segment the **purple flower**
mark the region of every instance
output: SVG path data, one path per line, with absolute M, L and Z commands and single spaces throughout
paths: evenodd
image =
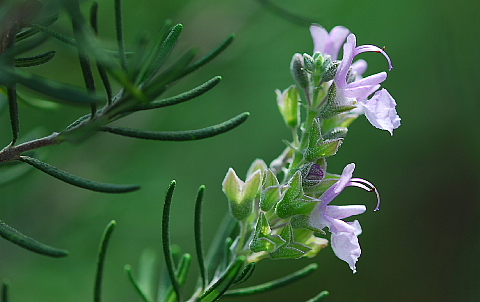
M 389 70 L 392 69 L 391 61 L 388 55 L 379 47 L 372 45 L 366 45 L 356 46 L 356 38 L 354 34 L 350 34 L 347 38 L 344 48 L 343 58 L 339 66 L 334 80 L 336 87 L 336 95 L 337 103 L 342 106 L 347 106 L 355 104 L 359 107 L 363 109 L 365 114 L 372 125 L 380 129 L 389 131 L 393 136 L 393 129 L 400 127 L 400 119 L 395 110 L 396 103 L 390 94 L 384 89 L 377 91 L 380 87 L 380 85 L 387 77 L 386 72 L 382 72 L 363 78 L 361 76 L 366 69 L 366 62 L 362 60 L 353 63 L 354 57 L 360 53 L 372 51 L 382 53 L 389 63 Z M 351 71 L 355 73 L 355 79 L 349 80 Z M 377 93 L 370 99 L 366 98 L 375 92 Z
M 375 191 L 377 194 L 377 206 L 375 210 L 379 209 L 380 201 L 377 190 L 369 181 L 359 178 L 352 178 L 353 172 L 355 168 L 355 164 L 351 163 L 345 167 L 339 180 L 319 197 L 319 203 L 312 213 L 309 220 L 310 225 L 315 228 L 321 230 L 327 226 L 331 234 L 332 249 L 338 258 L 348 263 L 353 272 L 356 272 L 355 264 L 360 256 L 361 251 L 357 236 L 361 234 L 362 230 L 358 221 L 348 222 L 343 221 L 342 219 L 365 212 L 366 207 L 362 205 L 339 206 L 329 205 L 330 202 L 342 192 L 345 187 L 350 186 L 354 186 L 362 188 L 368 191 Z
M 331 60 L 336 60 L 341 46 L 350 32 L 348 29 L 342 26 L 337 26 L 332 29 L 330 33 L 329 33 L 321 26 L 317 24 L 313 24 L 310 26 L 310 30 L 314 44 L 314 53 L 319 52 L 323 54 L 327 54 L 331 56 Z

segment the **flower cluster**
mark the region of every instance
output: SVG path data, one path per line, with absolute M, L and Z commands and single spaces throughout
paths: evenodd
M 352 271 L 356 272 L 356 263 L 361 253 L 358 236 L 363 232 L 357 219 L 352 222 L 343 219 L 366 212 L 366 207 L 362 205 L 337 206 L 330 203 L 348 186 L 355 186 L 377 194 L 377 205 L 375 211 L 379 209 L 380 199 L 376 188 L 367 180 L 353 177 L 355 163 L 348 164 L 340 175 L 327 172 L 327 158 L 336 154 L 347 134 L 349 125 L 363 113 L 373 126 L 388 131 L 393 135 L 393 130 L 400 126 L 400 119 L 396 112 L 396 102 L 386 89 L 380 88 L 387 77 L 386 71 L 363 77 L 368 65 L 364 60 L 353 61 L 357 55 L 364 52 L 378 52 L 387 59 L 390 71 L 392 67 L 390 58 L 383 49 L 373 45 L 356 46 L 356 37 L 345 27 L 337 26 L 329 33 L 320 25 L 312 25 L 310 29 L 314 43 L 314 55 L 296 53 L 289 67 L 296 84 L 283 91 L 277 90 L 277 101 L 280 112 L 287 126 L 292 132 L 293 139 L 279 157 L 268 166 L 263 160 L 257 159 L 250 168 L 244 182 L 238 177 L 233 169 L 229 170 L 223 183 L 223 190 L 229 201 L 231 214 L 240 223 L 240 233 L 231 248 L 239 254 L 245 255 L 251 263 L 267 257 L 274 259 L 312 257 L 329 244 L 324 237 L 327 228 L 331 235 L 331 246 L 337 257 L 348 263 Z M 343 59 L 337 59 L 343 43 Z M 300 108 L 305 108 L 306 112 L 301 115 Z

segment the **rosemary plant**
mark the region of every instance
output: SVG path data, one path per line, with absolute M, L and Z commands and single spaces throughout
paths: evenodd
M 280 156 L 268 165 L 261 159 L 254 160 L 243 182 L 232 168 L 228 170 L 222 185 L 229 206 L 229 210 L 210 247 L 205 249 L 202 238 L 202 209 L 205 186 L 199 188 L 195 204 L 194 231 L 195 251 L 199 273 L 195 289 L 188 293 L 184 288 L 192 263 L 191 254 L 181 252 L 170 240 L 171 209 L 176 182 L 172 181 L 167 189 L 162 218 L 162 240 L 164 263 L 161 282 L 155 280 L 151 264 L 155 255 L 147 254 L 141 259 L 142 272 L 136 277 L 130 264 L 125 266 L 125 271 L 139 297 L 145 302 L 216 301 L 225 296 L 246 296 L 274 289 L 309 275 L 318 267 L 315 263 L 283 278 L 248 287 L 239 286 L 253 274 L 256 263 L 264 259 L 286 259 L 311 258 L 330 245 L 338 258 L 346 262 L 354 273 L 361 253 L 358 237 L 362 231 L 358 220 L 347 222 L 342 219 L 367 211 L 364 205 L 336 206 L 329 204 L 349 185 L 376 193 L 378 211 L 380 204 L 378 189 L 367 180 L 353 177 L 355 163 L 347 164 L 341 174 L 330 173 L 326 161 L 336 154 L 347 134 L 349 125 L 361 115 L 365 115 L 372 125 L 391 134 L 400 124 L 393 97 L 379 85 L 387 78 L 386 72 L 363 77 L 367 64 L 364 60 L 352 61 L 360 53 L 370 51 L 382 54 L 392 69 L 390 58 L 383 49 L 373 45 L 356 46 L 356 37 L 345 27 L 337 26 L 329 32 L 319 25 L 309 27 L 315 46 L 312 54 L 295 54 L 289 64 L 294 84 L 283 91 L 277 90 L 278 109 L 292 134 Z M 100 131 L 140 139 L 179 141 L 204 139 L 229 131 L 245 121 L 249 113 L 243 113 L 218 125 L 190 131 L 151 131 L 111 126 L 112 122 L 139 111 L 156 109 L 181 103 L 196 98 L 216 86 L 220 80 L 218 76 L 191 90 L 169 98 L 161 97 L 174 83 L 212 60 L 232 42 L 233 34 L 205 57 L 195 60 L 196 49 L 192 49 L 167 67 L 165 63 L 178 40 L 183 27 L 166 22 L 153 41 L 140 40 L 135 49 L 127 49 L 124 40 L 121 1 L 115 0 L 115 17 L 117 49 L 103 49 L 98 37 L 97 14 L 98 2 L 91 5 L 89 22 L 81 13 L 78 0 L 57 0 L 58 4 L 71 20 L 73 36 L 51 29 L 58 16 L 43 14 L 41 3 L 34 0 L 1 2 L 0 11 L 0 79 L 1 95 L 8 105 L 13 140 L 0 153 L 0 165 L 7 168 L 5 175 L 21 176 L 26 170 L 16 167 L 32 167 L 69 184 L 89 190 L 108 193 L 126 193 L 139 189 L 139 185 L 102 183 L 70 174 L 39 159 L 36 155 L 37 149 L 66 142 L 78 144 Z M 90 112 L 74 121 L 67 127 L 44 137 L 35 138 L 19 144 L 20 133 L 18 107 L 18 90 L 23 86 L 44 94 L 50 101 L 89 106 Z M 20 56 L 27 51 L 33 50 L 48 39 L 57 39 L 76 50 L 85 84 L 84 88 L 74 87 L 23 71 L 23 68 L 48 63 L 56 54 L 51 51 L 28 57 Z M 38 242 L 0 221 L 0 235 L 9 241 L 31 251 L 53 257 L 64 257 L 68 252 Z M 99 249 L 93 301 L 101 301 L 103 270 L 108 244 L 116 224 L 113 220 L 105 230 Z M 104 91 L 99 91 L 93 75 L 93 64 L 99 74 Z M 329 294 L 325 290 L 307 301 L 321 301 Z M 2 301 L 8 300 L 8 283 L 4 282 L 2 290 Z M 116 81 L 122 89 L 114 93 L 110 81 Z M 2 176 L 0 182 L 11 181 L 14 177 Z M 338 53 L 343 44 L 343 58 L 338 60 Z M 330 242 L 325 237 L 327 229 L 330 234 Z M 154 283 L 159 284 L 157 289 L 148 285 Z

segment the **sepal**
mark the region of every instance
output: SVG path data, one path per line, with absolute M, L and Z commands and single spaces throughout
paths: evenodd
M 259 217 L 252 240 L 249 245 L 250 250 L 256 253 L 261 252 L 273 252 L 278 248 L 286 243 L 285 239 L 278 235 L 271 235 L 271 229 L 267 220 L 263 212 Z
M 263 186 L 264 188 L 262 191 L 260 198 L 260 202 L 259 204 L 261 209 L 266 212 L 273 208 L 277 204 L 281 198 L 281 187 L 277 178 L 273 172 L 269 168 L 265 172 L 264 182 Z
M 322 158 L 332 156 L 336 154 L 340 146 L 343 142 L 343 138 L 339 138 L 337 139 L 327 140 L 316 146 L 312 148 L 308 148 L 305 152 L 304 154 L 304 158 L 308 161 L 314 161 L 320 158 Z
M 280 247 L 274 252 L 270 253 L 270 257 L 273 259 L 297 259 L 303 257 L 307 253 L 311 251 L 311 248 L 303 244 L 298 242 L 294 242 L 293 230 L 289 223 L 282 231 L 280 235 L 283 239 L 284 238 L 288 243 Z
M 310 214 L 313 210 L 316 204 L 317 203 L 303 198 L 303 193 L 301 173 L 300 171 L 297 171 L 289 182 L 288 184 L 289 188 L 286 191 L 281 201 L 277 204 L 276 209 L 277 215 L 281 218 L 288 218 L 297 215 L 306 215 Z
M 354 100 L 345 97 L 341 95 L 338 95 L 337 90 L 335 83 L 332 83 L 328 91 L 327 98 L 327 102 L 321 107 L 320 112 L 320 117 L 325 120 L 329 119 L 339 114 L 350 111 L 356 108 L 354 104 Z

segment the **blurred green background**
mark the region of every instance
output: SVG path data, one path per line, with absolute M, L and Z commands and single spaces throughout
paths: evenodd
M 167 17 L 186 26 L 175 55 L 181 55 L 188 47 L 199 46 L 204 54 L 233 32 L 237 35 L 234 44 L 210 64 L 177 84 L 168 95 L 191 89 L 218 74 L 223 77 L 222 83 L 202 97 L 187 103 L 153 112 L 139 113 L 121 121 L 121 125 L 153 130 L 183 130 L 200 128 L 223 121 L 244 111 L 252 113 L 245 124 L 229 133 L 203 141 L 178 143 L 142 141 L 101 133 L 78 147 L 66 144 L 47 148 L 47 162 L 74 174 L 104 182 L 142 184 L 142 191 L 122 195 L 107 195 L 74 188 L 34 170 L 19 181 L 1 188 L 0 219 L 39 241 L 70 250 L 66 259 L 52 259 L 26 251 L 5 241 L 0 241 L 0 278 L 10 279 L 12 301 L 91 301 L 97 248 L 104 228 L 112 218 L 118 223 L 109 247 L 104 280 L 104 301 L 139 301 L 122 270 L 127 262 L 137 269 L 139 256 L 146 247 L 160 253 L 161 210 L 165 191 L 172 178 L 178 181 L 173 203 L 172 240 L 193 254 L 193 206 L 197 188 L 203 184 L 207 186 L 204 213 L 205 238 L 208 243 L 228 207 L 220 186 L 228 167 L 232 167 L 242 176 L 256 157 L 270 163 L 283 149 L 282 139 L 291 139 L 277 110 L 274 90 L 287 88 L 292 82 L 288 67 L 294 52 L 311 53 L 313 46 L 308 29 L 276 16 L 254 0 L 234 1 L 144 1 L 124 0 L 126 43 L 131 45 L 138 33 L 154 33 Z M 277 4 L 292 12 L 315 20 L 329 30 L 336 25 L 344 25 L 356 34 L 359 44 L 385 45 L 394 65 L 384 85 L 396 100 L 403 125 L 390 137 L 388 132 L 375 129 L 362 117 L 355 122 L 337 156 L 329 160 L 329 172 L 340 173 L 346 164 L 356 162 L 355 176 L 364 178 L 375 184 L 382 196 L 382 210 L 374 213 L 375 197 L 361 190 L 349 187 L 336 201 L 347 204 L 366 204 L 369 211 L 358 217 L 364 230 L 360 238 L 362 253 L 355 274 L 327 248 L 314 259 L 291 261 L 261 261 L 248 286 L 283 276 L 312 262 L 319 263 L 319 269 L 306 279 L 269 293 L 246 298 L 230 298 L 225 301 L 305 301 L 324 289 L 330 291 L 329 301 L 480 301 L 479 228 L 479 178 L 480 132 L 476 123 L 480 115 L 480 81 L 479 2 L 466 0 L 450 1 L 347 1 L 275 0 Z M 43 112 L 23 105 L 20 109 L 22 134 L 42 124 L 48 133 L 60 130 L 89 109 L 63 106 L 57 110 Z M 49 64 L 29 70 L 66 82 L 83 85 L 74 52 L 53 40 L 45 48 L 58 50 L 58 56 Z M 113 42 L 112 1 L 100 0 L 101 36 Z M 369 53 L 360 55 L 369 62 L 368 74 L 387 70 L 387 63 L 381 55 Z M 0 140 L 4 146 L 10 141 L 8 113 L 2 112 Z M 63 16 L 54 28 L 69 34 L 70 27 Z

